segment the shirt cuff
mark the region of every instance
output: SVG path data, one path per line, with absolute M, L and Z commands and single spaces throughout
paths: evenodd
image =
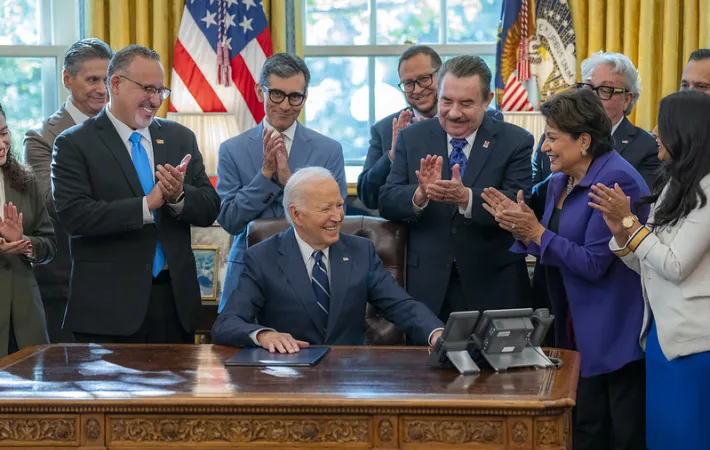
M 261 328 L 250 333 L 249 336 L 252 341 L 256 346 L 261 347 L 261 344 L 258 342 L 257 337 L 258 334 L 263 331 L 275 331 L 274 329 L 268 328 Z
M 428 342 L 429 346 L 433 346 L 432 339 L 434 333 L 438 331 L 443 331 L 443 328 L 435 328 L 430 334 L 428 338 Z
M 153 215 L 148 207 L 147 198 L 148 197 L 143 197 L 143 224 L 145 225 L 154 223 L 154 219 Z
M 413 210 L 415 215 L 420 215 L 428 205 L 429 204 L 429 200 L 427 199 L 422 206 L 418 206 L 414 201 L 414 198 L 416 194 L 416 190 L 415 189 L 415 194 L 413 195 L 412 200 Z
M 472 218 L 472 214 L 473 194 L 471 188 L 467 188 L 469 192 L 469 198 L 467 206 L 465 210 L 459 206 L 458 210 L 460 214 L 464 215 L 465 218 L 470 219 Z

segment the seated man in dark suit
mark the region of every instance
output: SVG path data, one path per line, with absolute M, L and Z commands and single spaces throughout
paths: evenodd
M 375 123 L 372 127 L 368 153 L 361 173 L 357 182 L 357 195 L 367 208 L 378 209 L 380 188 L 385 184 L 394 157 L 397 133 L 403 128 L 417 121 L 435 117 L 437 113 L 439 70 L 442 64 L 440 56 L 430 47 L 423 45 L 416 45 L 407 49 L 401 56 L 398 63 L 399 87 L 403 92 L 408 105 L 405 109 L 396 112 Z M 488 116 L 503 121 L 503 114 L 495 109 L 489 109 L 485 112 Z
M 343 201 L 337 182 L 326 168 L 307 167 L 292 175 L 284 188 L 283 206 L 292 227 L 248 249 L 245 255 L 245 267 L 235 292 L 230 296 L 224 309 L 213 326 L 212 337 L 215 344 L 238 346 L 261 346 L 272 352 L 292 353 L 311 344 L 346 345 L 363 345 L 365 337 L 365 311 L 367 302 L 371 303 L 408 335 L 415 344 L 435 344 L 442 331 L 443 324 L 424 304 L 415 300 L 399 286 L 380 260 L 371 241 L 361 237 L 339 233 L 344 214 Z
M 598 52 L 583 61 L 581 65 L 583 82 L 576 85 L 581 89 L 592 89 L 599 96 L 612 124 L 612 135 L 614 139 L 614 149 L 638 170 L 650 188 L 653 186 L 661 163 L 658 157 L 658 146 L 654 137 L 647 131 L 633 125 L 627 117 L 632 111 L 641 94 L 640 81 L 637 70 L 629 58 L 621 53 L 607 52 Z M 539 184 L 551 174 L 549 158 L 541 151 L 544 140 L 544 135 L 540 140 L 533 157 L 533 184 Z

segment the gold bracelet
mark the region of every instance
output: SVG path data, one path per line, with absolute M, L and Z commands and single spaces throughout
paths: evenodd
M 641 227 L 638 231 L 630 241 L 627 246 L 630 251 L 635 252 L 644 239 L 652 232 L 646 227 Z
M 631 253 L 631 252 L 628 247 L 628 246 L 621 249 L 612 251 L 614 254 L 619 257 L 623 257 Z

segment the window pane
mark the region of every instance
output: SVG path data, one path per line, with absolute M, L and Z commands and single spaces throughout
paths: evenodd
M 420 44 L 435 44 L 439 42 L 439 34 L 441 18 L 440 13 L 440 0 L 377 0 L 377 45 L 401 45 L 409 42 Z
M 369 126 L 368 119 L 369 113 L 367 75 L 368 57 L 310 57 L 305 59 L 311 73 L 311 83 L 305 108 L 307 126 L 341 143 L 346 164 L 363 164 L 367 150 L 369 139 Z
M 402 92 L 397 85 L 399 82 L 399 77 L 397 68 L 399 57 L 377 57 L 375 60 L 376 65 L 375 102 L 375 122 L 391 114 L 402 109 L 406 106 L 406 100 Z
M 35 45 L 40 44 L 39 39 L 39 0 L 1 0 L 0 17 L 0 45 Z
M 54 58 L 38 58 L 0 57 L 0 103 L 5 111 L 12 138 L 12 143 L 15 154 L 19 156 L 22 152 L 22 143 L 24 134 L 27 130 L 40 124 L 43 119 L 43 89 L 42 70 L 43 64 L 55 64 Z M 45 88 L 56 85 L 55 80 L 46 80 Z
M 364 45 L 369 44 L 369 0 L 307 0 L 306 9 L 306 45 Z
M 502 0 L 448 0 L 447 7 L 447 43 L 496 42 L 498 28 L 502 6 Z

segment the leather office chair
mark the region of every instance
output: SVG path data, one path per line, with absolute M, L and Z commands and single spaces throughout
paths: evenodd
M 386 268 L 391 272 L 398 284 L 405 287 L 407 230 L 405 226 L 374 217 L 362 216 L 345 216 L 340 232 L 366 237 L 372 241 L 378 254 Z M 376 309 L 368 303 L 365 316 L 366 328 L 366 345 L 396 345 L 405 344 L 405 335 L 396 326 L 379 315 Z M 247 233 L 247 246 L 251 246 L 274 235 L 287 229 L 289 225 L 285 218 L 279 219 L 258 219 L 250 223 Z

